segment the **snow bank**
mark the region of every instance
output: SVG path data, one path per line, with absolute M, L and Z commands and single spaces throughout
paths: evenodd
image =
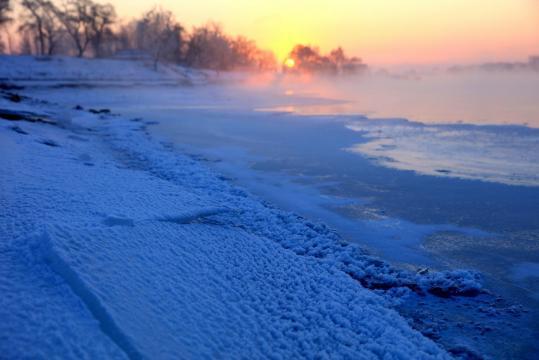
M 306 357 L 335 358 L 448 358 L 447 354 L 431 341 L 409 327 L 408 323 L 389 307 L 385 299 L 366 288 L 378 283 L 405 286 L 409 283 L 420 285 L 416 274 L 400 272 L 381 261 L 367 256 L 357 247 L 343 243 L 336 234 L 326 228 L 264 204 L 190 158 L 176 154 L 145 136 L 145 123 L 128 121 L 114 116 L 67 109 L 28 100 L 20 104 L 1 99 L 0 106 L 18 112 L 23 106 L 51 117 L 62 116 L 61 125 L 0 120 L 0 186 L 1 192 L 0 241 L 0 319 L 0 351 L 5 357 L 174 358 L 180 357 L 279 358 Z
M 111 144 L 117 151 L 126 155 L 132 165 L 146 169 L 156 176 L 178 184 L 183 188 L 189 188 L 200 196 L 209 195 L 219 200 L 234 211 L 222 212 L 211 216 L 211 221 L 223 225 L 244 229 L 252 233 L 272 240 L 278 243 L 284 248 L 302 256 L 309 257 L 336 267 L 361 283 L 364 287 L 375 290 L 388 290 L 394 288 L 406 288 L 419 293 L 430 293 L 442 297 L 466 295 L 476 295 L 482 291 L 480 275 L 472 271 L 425 272 L 417 273 L 398 269 L 381 260 L 369 255 L 356 244 L 344 242 L 338 234 L 323 224 L 311 222 L 295 214 L 277 209 L 231 184 L 202 164 L 189 157 L 169 151 L 146 136 L 132 137 L 132 130 L 141 125 L 134 123 L 129 126 L 112 124 L 109 130 L 114 135 L 111 139 Z
M 0 81 L 7 82 L 15 82 L 19 84 L 49 82 L 59 82 L 62 86 L 75 85 L 89 85 L 93 83 L 114 82 L 115 86 L 122 83 L 126 85 L 160 83 L 165 83 L 175 84 L 182 83 L 186 84 L 204 82 L 208 78 L 203 72 L 191 70 L 180 66 L 159 64 L 156 72 L 153 65 L 141 61 L 136 61 L 109 59 L 91 59 L 55 56 L 54 57 L 12 56 L 2 55 L 0 59 Z
M 157 144 L 145 132 L 149 122 L 125 120 L 100 110 L 89 113 L 81 109 L 68 109 L 26 98 L 16 99 L 6 93 L 0 100 L 0 107 L 16 114 L 25 111 L 25 117 L 42 121 L 12 123 L 0 119 L 1 189 L 0 235 L 8 240 L 0 244 L 1 271 L 11 275 L 1 280 L 1 317 L 8 320 L 0 327 L 6 354 L 14 358 L 23 355 L 48 357 L 60 354 L 143 357 L 191 357 L 225 355 L 233 357 L 264 357 L 271 353 L 285 357 L 446 357 L 445 353 L 409 327 L 397 313 L 389 309 L 396 298 L 412 292 L 443 297 L 476 295 L 482 291 L 479 274 L 463 271 L 435 273 L 403 271 L 365 253 L 359 246 L 346 243 L 328 227 L 272 207 L 237 187 L 192 158 L 174 152 L 165 144 Z M 55 58 L 42 63 L 31 58 L 0 57 L 0 62 L 13 62 L 14 68 L 0 68 L 21 81 L 21 64 L 29 64 L 28 81 L 147 81 L 170 77 L 131 62 Z M 43 334 L 30 350 L 30 333 Z M 65 307 L 65 314 L 58 323 L 54 314 Z M 29 318 L 45 302 L 41 316 Z M 80 339 L 88 332 L 92 341 Z M 96 68 L 110 66 L 105 72 Z

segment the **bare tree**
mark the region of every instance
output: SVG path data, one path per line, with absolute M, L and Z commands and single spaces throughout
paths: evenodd
M 11 19 L 8 15 L 11 9 L 10 2 L 10 0 L 0 0 L 0 25 L 3 25 L 11 20 Z
M 255 57 L 256 61 L 256 66 L 258 70 L 267 71 L 275 71 L 278 67 L 278 63 L 277 59 L 275 55 L 272 51 L 266 50 L 257 49 Z
M 138 21 L 131 21 L 127 23 L 120 25 L 116 32 L 115 41 L 116 39 L 117 47 L 122 50 L 133 49 L 137 47 L 135 38 L 137 25 Z
M 340 47 L 333 50 L 327 55 L 322 55 L 317 47 L 301 45 L 296 45 L 289 55 L 289 58 L 293 59 L 296 65 L 291 69 L 287 69 L 287 71 L 298 71 L 313 72 L 329 74 L 352 73 L 362 71 L 364 71 L 367 67 L 360 59 L 355 57 L 349 58 L 345 55 L 344 50 Z
M 220 26 L 211 22 L 210 24 L 200 27 L 194 29 L 189 41 L 185 59 L 187 64 L 194 67 L 218 70 L 227 70 L 233 67 L 235 54 L 233 49 L 232 42 L 223 32 Z
M 277 67 L 277 62 L 274 54 L 270 51 L 265 51 L 258 48 L 255 42 L 242 36 L 238 36 L 237 38 L 230 40 L 230 44 L 233 53 L 231 67 L 252 70 L 275 70 Z
M 238 36 L 238 37 L 230 42 L 231 47 L 233 52 L 233 56 L 232 60 L 235 66 L 244 68 L 248 68 L 256 66 L 256 58 L 258 50 L 254 41 L 246 38 L 242 36 Z
M 154 62 L 154 67 L 157 68 L 158 63 L 164 60 L 174 62 L 178 62 L 181 58 L 181 54 L 183 43 L 183 35 L 184 29 L 175 19 L 173 14 L 169 11 L 158 8 L 154 8 L 145 14 L 142 19 L 137 22 L 136 29 L 136 45 L 138 49 L 146 51 L 151 55 Z
M 75 46 L 78 57 L 83 57 L 91 41 L 92 27 L 91 23 L 92 23 L 91 15 L 94 4 L 91 0 L 66 0 L 60 10 L 57 10 L 57 15 L 69 37 L 72 39 Z
M 319 49 L 315 47 L 308 45 L 296 45 L 293 49 L 289 55 L 289 57 L 295 61 L 295 66 L 293 70 L 300 70 L 310 72 L 321 72 L 336 71 L 336 67 L 331 62 L 328 57 L 322 56 Z
M 338 47 L 330 52 L 328 58 L 340 69 L 347 60 L 347 58 L 342 47 Z
M 0 28 L 4 28 L 5 24 L 11 21 L 11 19 L 8 15 L 8 14 L 11 10 L 10 1 L 8 0 L 0 0 Z M 0 53 L 3 52 L 4 46 L 4 45 L 0 38 Z M 8 38 L 8 42 L 9 40 L 9 35 L 6 29 L 6 34 Z
M 91 31 L 90 36 L 90 41 L 94 54 L 94 56 L 99 57 L 103 56 L 103 45 L 107 38 L 111 38 L 113 33 L 111 27 L 111 26 L 116 20 L 116 13 L 114 7 L 110 4 L 100 4 L 94 3 L 90 8 L 90 19 L 89 17 Z
M 35 40 L 37 44 L 36 48 L 39 55 L 52 55 L 54 52 L 61 34 L 61 26 L 56 16 L 57 10 L 52 2 L 47 0 L 23 0 L 21 4 L 24 10 L 22 17 L 22 23 L 19 29 L 29 33 Z

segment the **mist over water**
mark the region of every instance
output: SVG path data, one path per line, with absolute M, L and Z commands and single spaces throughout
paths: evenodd
M 258 93 L 259 98 L 252 107 L 261 112 L 292 114 L 309 117 L 318 116 L 333 117 L 345 122 L 346 127 L 367 139 L 344 149 L 369 158 L 380 165 L 401 170 L 409 170 L 425 175 L 471 179 L 514 185 L 539 186 L 539 92 L 539 72 L 530 70 L 506 71 L 464 70 L 460 72 L 434 69 L 393 74 L 381 71 L 365 73 L 353 76 L 285 76 L 247 81 L 244 85 L 251 96 Z
M 511 125 L 525 125 L 532 127 L 539 128 L 539 71 L 494 71 L 472 70 L 453 72 L 446 70 L 426 70 L 424 71 L 411 71 L 394 74 L 384 71 L 376 71 L 358 75 L 335 77 L 317 77 L 309 76 L 285 78 L 276 83 L 275 90 L 297 101 L 290 100 L 288 105 L 263 110 L 275 110 L 290 111 L 300 114 L 359 114 L 374 118 L 404 118 L 429 124 L 438 123 L 455 123 Z M 323 101 L 315 103 L 313 97 Z

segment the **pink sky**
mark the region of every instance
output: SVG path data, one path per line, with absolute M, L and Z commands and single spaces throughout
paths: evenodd
M 152 3 L 146 0 L 112 0 L 120 15 L 130 17 L 136 16 L 156 4 L 173 11 L 181 22 L 189 27 L 213 20 L 222 24 L 227 32 L 234 34 L 242 34 L 254 39 L 261 47 L 273 50 L 282 60 L 295 43 L 318 44 L 324 52 L 340 44 L 351 55 L 361 56 L 367 62 L 380 65 L 401 64 L 448 63 L 464 63 L 484 61 L 523 60 L 529 55 L 539 53 L 539 0 L 324 0 L 277 0 L 260 2 L 248 0 L 203 0 L 197 1 L 175 0 L 162 0 Z

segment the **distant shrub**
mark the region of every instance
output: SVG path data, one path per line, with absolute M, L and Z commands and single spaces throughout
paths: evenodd
M 355 57 L 348 58 L 341 47 L 336 48 L 326 55 L 322 55 L 317 47 L 306 45 L 296 45 L 290 53 L 288 58 L 292 60 L 289 66 L 285 66 L 285 71 L 290 72 L 301 72 L 320 73 L 331 74 L 352 73 L 364 70 L 368 67 L 359 58 Z

